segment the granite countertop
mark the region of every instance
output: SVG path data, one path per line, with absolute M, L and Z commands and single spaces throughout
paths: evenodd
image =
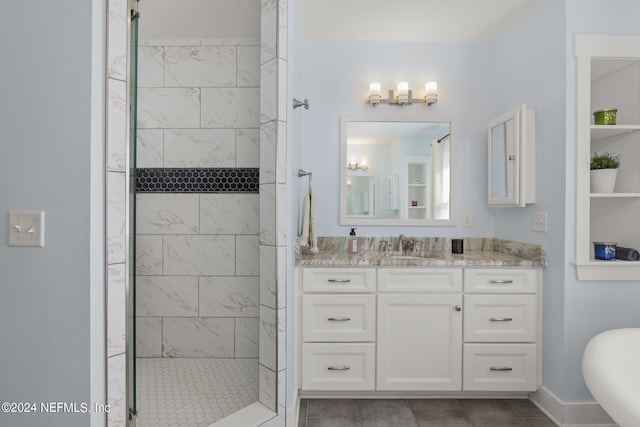
M 492 238 L 464 238 L 464 254 L 451 254 L 451 238 L 409 238 L 422 242 L 423 251 L 403 253 L 398 251 L 385 251 L 383 247 L 397 248 L 396 238 L 358 237 L 359 252 L 352 254 L 346 253 L 347 237 L 318 237 L 318 252 L 314 253 L 305 248 L 300 248 L 297 257 L 297 265 L 302 266 L 327 267 L 352 266 L 364 267 L 369 266 L 437 266 L 441 267 L 452 266 L 490 266 L 503 267 L 507 266 L 530 267 L 546 266 L 546 260 L 543 246 Z

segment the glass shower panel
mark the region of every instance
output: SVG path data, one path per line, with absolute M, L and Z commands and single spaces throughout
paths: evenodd
M 127 330 L 128 347 L 127 352 L 127 390 L 130 425 L 136 425 L 131 420 L 136 416 L 136 332 L 135 323 L 136 315 L 135 310 L 136 244 L 136 151 L 137 123 L 137 82 L 138 60 L 138 30 L 139 14 L 135 9 L 131 9 L 130 32 L 129 61 L 129 104 L 130 108 L 129 121 L 129 163 L 128 167 L 129 175 L 129 209 L 128 220 L 129 228 L 128 232 L 129 244 L 128 251 L 129 275 L 128 279 Z

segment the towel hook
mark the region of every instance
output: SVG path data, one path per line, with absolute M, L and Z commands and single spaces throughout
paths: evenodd
M 310 108 L 309 101 L 308 99 L 304 99 L 304 101 L 301 101 L 295 98 L 293 100 L 293 108 L 295 109 L 299 107 L 304 106 L 305 109 L 309 109 Z

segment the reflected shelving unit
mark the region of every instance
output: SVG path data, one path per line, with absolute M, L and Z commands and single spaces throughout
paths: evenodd
M 405 196 L 403 200 L 407 201 L 404 207 L 406 211 L 406 218 L 411 219 L 426 219 L 430 217 L 430 202 L 428 188 L 430 175 L 429 170 L 429 158 L 421 156 L 406 157 L 404 170 Z
M 610 241 L 624 247 L 640 248 L 640 95 L 640 36 L 576 36 L 577 89 L 576 100 L 576 253 L 575 263 L 579 280 L 638 280 L 640 276 L 640 261 L 598 260 L 594 258 L 593 241 Z M 613 193 L 592 193 L 590 189 L 590 159 L 594 152 L 611 152 L 622 156 L 615 189 Z M 617 125 L 594 125 L 592 112 L 604 108 L 618 108 Z

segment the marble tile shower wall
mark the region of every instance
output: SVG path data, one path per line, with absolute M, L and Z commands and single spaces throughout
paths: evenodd
M 175 189 L 163 192 L 138 192 L 136 211 L 136 275 L 137 357 L 189 357 L 258 358 L 260 302 L 259 263 L 260 203 L 257 184 L 253 190 L 225 191 L 220 183 L 212 183 L 207 192 L 187 192 L 188 178 L 186 173 L 179 175 Z M 193 169 L 214 168 L 257 170 L 260 163 L 259 124 L 260 47 L 258 41 L 237 40 L 141 41 L 139 49 L 137 168 L 156 168 L 189 171 Z

